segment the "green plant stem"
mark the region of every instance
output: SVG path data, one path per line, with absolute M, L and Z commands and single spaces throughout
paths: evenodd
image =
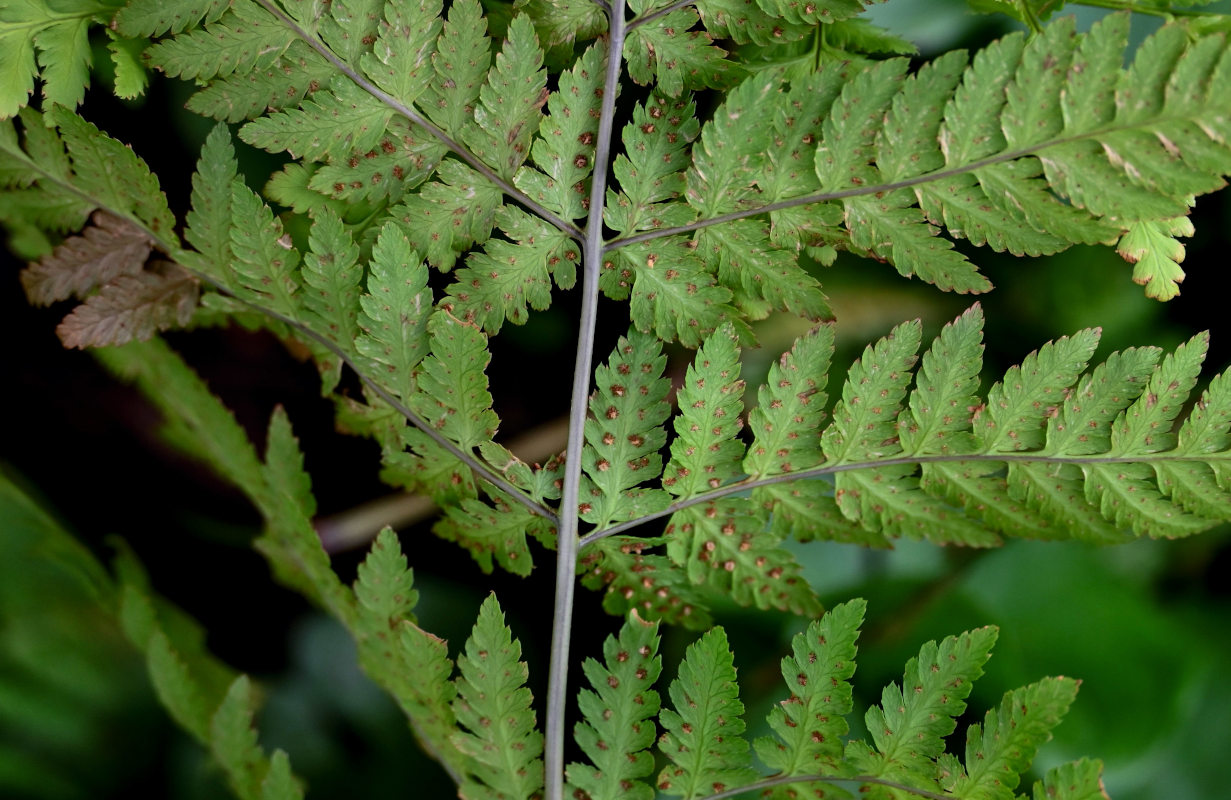
M 603 211 L 614 124 L 615 103 L 621 72 L 621 55 L 625 32 L 625 0 L 614 0 L 610 15 L 607 61 L 597 136 L 585 241 L 583 247 L 582 302 L 569 419 L 569 432 L 558 527 L 556 585 L 546 710 L 545 743 L 545 800 L 563 800 L 565 725 L 568 691 L 567 680 L 580 525 L 578 506 L 582 469 L 582 455 L 589 396 L 603 248 Z
M 625 532 L 651 521 L 665 517 L 687 508 L 764 486 L 823 477 L 841 472 L 898 465 L 971 461 L 1070 464 L 1181 462 L 1202 461 L 1225 461 L 1231 464 L 1231 455 L 1208 453 L 1196 455 L 1164 452 L 1156 454 L 1115 456 L 1050 456 L 1033 453 L 1005 453 L 925 456 L 903 456 L 863 462 L 853 462 L 818 467 L 795 472 L 753 479 L 747 479 L 728 484 L 712 491 L 675 501 L 661 510 L 585 535 L 580 541 L 581 549 L 607 537 Z
M 962 800 L 954 795 L 937 793 L 873 776 L 856 776 L 844 777 L 828 775 L 809 775 L 805 776 L 775 776 L 754 783 L 706 796 L 701 800 L 723 800 L 750 792 L 781 785 L 805 782 L 848 783 L 874 784 L 891 788 L 919 797 L 927 798 L 931 800 Z
M 501 177 L 490 167 L 459 143 L 416 111 L 382 90 L 339 58 L 321 42 L 302 28 L 269 0 L 256 0 L 260 5 L 276 17 L 314 50 L 362 89 L 416 125 L 424 129 L 508 196 L 560 230 L 579 240 L 583 239 L 583 232 L 570 222 L 561 218 L 535 201 L 508 181 Z

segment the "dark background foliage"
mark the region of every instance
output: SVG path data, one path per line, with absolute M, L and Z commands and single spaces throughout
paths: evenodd
M 62 309 L 33 310 L 24 302 L 15 264 L 7 256 L 0 273 L 0 336 L 6 342 L 0 468 L 105 561 L 113 554 L 108 537 L 124 537 L 150 571 L 155 588 L 205 624 L 213 653 L 259 680 L 268 696 L 260 727 L 266 744 L 286 748 L 314 798 L 453 795 L 448 779 L 418 753 L 397 709 L 358 673 L 345 632 L 270 580 L 264 561 L 248 547 L 259 521 L 239 492 L 160 438 L 158 414 L 139 393 L 113 380 L 87 353 L 63 350 L 53 332 Z M 1231 595 L 1226 588 L 1231 542 L 1225 529 L 1184 542 L 1138 542 L 1114 549 L 1018 542 L 990 552 L 907 544 L 885 553 L 823 543 L 797 546 L 808 577 L 828 604 L 861 594 L 870 602 L 856 683 L 859 704 L 872 703 L 922 641 L 988 623 L 1002 626 L 1000 642 L 971 702 L 973 722 L 1008 689 L 1051 673 L 1082 678 L 1079 700 L 1041 761 L 1049 763 L 1086 754 L 1107 760 L 1107 784 L 1113 798 L 1200 798 L 1220 795 L 1231 728 Z M 157 796 L 191 799 L 228 796 L 204 757 L 159 711 L 138 659 L 64 573 L 37 571 L 11 557 L 40 527 L 0 495 L 0 796 L 51 798 Z M 1183 295 L 1166 305 L 1147 299 L 1129 279 L 1130 268 L 1108 249 L 1078 248 L 1048 259 L 1024 261 L 976 250 L 975 257 L 998 288 L 982 299 L 988 319 L 986 373 L 993 377 L 1047 340 L 1090 325 L 1104 327 L 1102 356 L 1119 347 L 1146 344 L 1174 347 L 1202 328 L 1213 331 L 1207 375 L 1231 366 L 1231 332 L 1221 283 L 1231 218 L 1226 194 L 1202 199 L 1195 213 Z M 319 397 L 314 368 L 269 335 L 227 328 L 169 336 L 260 444 L 272 408 L 285 405 L 303 445 L 323 516 L 339 514 L 383 495 L 375 445 L 336 432 L 331 405 Z M 420 623 L 459 649 L 483 596 L 496 590 L 522 640 L 536 698 L 544 695 L 553 555 L 538 549 L 533 577 L 483 576 L 466 554 L 417 523 L 400 531 L 422 595 Z M 493 342 L 492 389 L 506 438 L 564 415 L 573 353 L 574 304 L 567 295 L 523 328 L 509 328 Z M 971 302 L 898 277 L 882 265 L 850 259 L 818 271 L 839 319 L 839 365 L 901 320 L 919 316 L 931 335 Z M 208 126 L 181 110 L 185 87 L 156 82 L 148 99 L 129 108 L 97 90 L 82 113 L 141 154 L 160 177 L 174 209 L 186 207 L 190 167 Z M 770 704 L 783 694 L 776 662 L 804 620 L 731 607 L 716 615 L 731 636 L 754 736 Z M 952 13 L 922 29 L 907 16 L 880 20 L 942 49 L 988 40 L 997 23 Z M 573 653 L 594 655 L 618 621 L 603 615 L 597 596 L 580 593 Z M 799 330 L 773 319 L 758 331 L 763 348 L 745 354 L 745 376 L 752 387 Z M 625 306 L 603 305 L 598 353 L 605 354 L 628 323 Z M 664 650 L 669 664 L 678 657 L 691 635 L 670 631 Z M 349 581 L 361 556 L 357 551 L 337 554 L 334 565 Z M 274 165 L 245 150 L 249 175 L 266 174 Z M 680 375 L 689 354 L 680 350 L 672 364 Z

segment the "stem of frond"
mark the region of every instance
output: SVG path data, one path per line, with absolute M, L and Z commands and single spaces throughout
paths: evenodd
M 545 800 L 563 800 L 565 723 L 568 692 L 567 680 L 577 556 L 580 547 L 578 510 L 582 468 L 582 454 L 590 388 L 601 267 L 604 249 L 602 240 L 604 201 L 613 134 L 615 104 L 621 72 L 621 56 L 625 33 L 625 0 L 614 0 L 609 24 L 607 67 L 604 81 L 585 239 L 583 245 L 582 303 L 569 418 L 569 433 L 557 537 L 557 565 L 545 732 Z
M 513 200 L 560 230 L 579 240 L 583 238 L 583 232 L 570 222 L 561 218 L 535 201 L 502 177 L 463 146 L 416 111 L 385 92 L 340 59 L 320 41 L 303 29 L 269 0 L 256 0 L 260 5 L 276 17 L 307 44 L 362 89 L 416 125 L 424 129 Z

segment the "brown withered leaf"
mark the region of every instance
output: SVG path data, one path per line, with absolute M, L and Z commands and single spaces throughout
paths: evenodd
M 184 325 L 190 320 L 197 304 L 199 284 L 190 274 L 176 265 L 164 262 L 157 271 L 143 271 L 133 275 L 121 275 L 101 287 L 99 291 L 73 310 L 57 327 L 57 333 L 66 347 L 82 348 L 123 344 L 135 340 L 148 340 L 155 332 Z
M 28 266 L 20 275 L 31 304 L 46 305 L 74 296 L 83 297 L 94 288 L 125 275 L 132 276 L 141 273 L 152 248 L 150 239 L 140 228 L 125 220 L 100 210 L 93 214 L 92 223 L 79 234 L 67 239 L 41 260 Z

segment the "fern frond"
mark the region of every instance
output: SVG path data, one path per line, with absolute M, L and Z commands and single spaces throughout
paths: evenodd
M 476 499 L 466 499 L 448 509 L 445 515 L 434 527 L 434 532 L 443 539 L 458 543 L 470 553 L 484 573 L 491 573 L 494 559 L 504 570 L 525 577 L 530 575 L 533 564 L 527 541 L 527 534 L 541 535 L 546 533 L 539 527 L 545 522 L 521 505 L 497 497 L 494 506 Z
M 360 298 L 360 284 L 364 271 L 359 262 L 359 249 L 343 222 L 332 210 L 325 208 L 315 217 L 309 236 L 309 253 L 305 254 L 302 272 L 305 296 L 304 302 L 308 326 L 340 345 L 345 350 L 350 350 L 359 330 Z
M 177 265 L 164 262 L 164 271 L 146 271 L 118 276 L 101 287 L 65 317 L 57 327 L 57 334 L 66 347 L 74 348 L 101 347 L 148 340 L 157 332 L 187 325 L 197 308 L 198 282 Z
M 689 497 L 720 486 L 738 474 L 744 448 L 736 438 L 743 425 L 741 417 L 744 382 L 740 378 L 739 351 L 732 328 L 717 331 L 702 345 L 677 394 L 677 403 L 681 410 L 674 423 L 677 436 L 671 447 L 671 459 L 664 472 L 663 486 L 676 497 Z
M 599 541 L 582 553 L 579 569 L 582 584 L 593 590 L 604 590 L 603 607 L 610 614 L 623 617 L 633 610 L 647 620 L 659 620 L 697 630 L 708 629 L 713 623 L 700 587 L 693 586 L 684 574 L 667 557 L 643 552 L 664 542 L 661 538 L 610 537 Z
M 567 219 L 574 220 L 584 217 L 589 200 L 589 178 L 592 172 L 599 115 L 592 113 L 597 104 L 597 95 L 601 93 L 606 59 L 603 47 L 593 45 L 585 51 L 570 70 L 559 75 L 559 88 L 547 99 L 548 114 L 540 122 L 539 138 L 534 141 L 531 152 L 534 163 L 541 171 L 522 169 L 516 175 L 515 185 L 547 208 Z
M 468 450 L 491 439 L 497 428 L 499 421 L 491 407 L 492 403 L 484 370 L 490 359 L 486 337 L 475 327 L 442 311 L 438 311 L 427 320 L 427 331 L 431 338 L 430 355 L 424 360 L 418 380 L 421 393 L 412 398 L 411 407 L 437 430 L 464 449 Z
M 1103 766 L 1098 760 L 1084 759 L 1078 761 L 1058 766 L 1048 770 L 1043 779 L 1034 784 L 1032 796 L 1034 800 L 1107 800 L 1108 796 L 1103 786 L 1101 775 Z
M 420 0 L 416 3 L 385 3 L 384 18 L 380 23 L 378 36 L 371 52 L 365 53 L 358 59 L 362 69 L 375 84 L 394 98 L 408 106 L 416 102 L 436 74 L 432 64 L 436 39 L 442 28 L 440 17 L 442 9 L 440 0 Z
M 1069 678 L 1050 678 L 1007 693 L 997 708 L 986 713 L 983 724 L 970 726 L 967 732 L 964 768 L 955 758 L 943 757 L 938 763 L 945 772 L 941 782 L 945 791 L 970 800 L 1012 800 L 1021 775 L 1029 768 L 1040 746 L 1051 739 L 1051 731 L 1060 721 L 1075 698 L 1080 682 Z
M 463 130 L 474 123 L 473 110 L 491 64 L 490 41 L 486 35 L 487 21 L 478 0 L 459 0 L 450 5 L 448 16 L 432 56 L 432 63 L 436 76 L 429 86 L 421 105 L 429 117 L 444 131 L 455 138 L 460 137 Z
M 462 129 L 462 141 L 471 148 L 474 154 L 495 169 L 496 173 L 506 180 L 511 180 L 529 155 L 532 137 L 539 129 L 542 104 L 546 101 L 546 71 L 542 68 L 543 58 L 532 23 L 526 15 L 517 15 L 510 24 L 506 40 L 479 94 L 480 104 L 475 108 L 474 117 L 477 126 Z
M 688 205 L 668 202 L 681 194 L 686 187 L 684 170 L 688 165 L 688 145 L 699 135 L 700 127 L 696 119 L 696 109 L 690 95 L 673 100 L 654 93 L 647 101 L 635 107 L 632 120 L 622 132 L 624 151 L 614 158 L 612 172 L 620 186 L 620 193 L 609 192 L 604 213 L 604 222 L 625 237 L 639 231 L 687 224 L 695 217 Z
M 733 65 L 724 60 L 727 52 L 712 44 L 713 39 L 707 32 L 690 30 L 700 18 L 695 9 L 685 6 L 633 28 L 625 41 L 624 53 L 629 75 L 639 85 L 654 84 L 658 90 L 669 97 L 679 97 L 684 90 L 719 87 Z M 628 5 L 637 16 L 654 11 L 657 3 L 652 0 L 633 0 Z
M 362 358 L 368 360 L 379 381 L 405 403 L 416 393 L 415 372 L 429 349 L 427 326 L 432 307 L 432 296 L 427 284 L 427 270 L 396 223 L 385 223 L 373 248 L 366 293 L 360 298 L 361 316 L 357 321 L 363 332 L 355 341 L 355 349 Z
M 0 12 L 0 121 L 14 116 L 26 105 L 33 91 L 36 76 L 41 80 L 43 96 L 49 103 L 73 109 L 83 100 L 93 56 L 88 40 L 90 25 L 107 21 L 115 6 L 103 0 L 81 0 L 67 8 L 47 0 L 23 0 L 18 3 L 8 3 Z
M 521 647 L 505 624 L 504 616 L 494 595 L 490 595 L 482 604 L 472 633 L 465 645 L 465 653 L 458 658 L 457 698 L 453 705 L 457 720 L 468 732 L 459 732 L 453 737 L 457 747 L 469 756 L 466 779 L 461 788 L 462 796 L 479 800 L 529 800 L 543 786 L 542 735 L 536 730 L 529 689 L 524 686 L 528 673 L 526 665 L 520 661 Z
M 230 286 L 238 284 L 231 266 L 231 202 L 232 186 L 236 179 L 238 167 L 230 135 L 225 126 L 219 124 L 214 127 L 206 138 L 192 180 L 191 208 L 186 217 L 185 239 L 198 253 L 186 257 L 185 264 Z
M 270 68 L 280 61 L 296 37 L 293 32 L 256 3 L 238 3 L 216 21 L 158 42 L 148 49 L 145 56 L 150 65 L 170 76 L 192 81 L 203 81 Z
M 378 147 L 394 112 L 370 94 L 357 86 L 348 78 L 336 76 L 326 89 L 318 90 L 296 108 L 278 111 L 251 121 L 240 129 L 240 138 L 250 145 L 273 152 L 286 151 L 295 157 L 313 161 L 343 159 L 352 151 L 366 152 Z
M 501 208 L 503 198 L 499 189 L 466 165 L 454 160 L 446 160 L 439 165 L 437 172 L 438 181 L 429 182 L 418 192 L 404 198 L 403 203 L 391 210 L 392 215 L 404 223 L 404 229 L 417 252 L 423 253 L 428 262 L 439 269 L 447 271 L 452 268 L 459 254 L 476 244 L 482 244 L 490 238 L 497 210 Z
M 743 705 L 740 700 L 733 659 L 724 630 L 716 626 L 690 646 L 668 691 L 672 707 L 661 710 L 659 720 L 664 732 L 659 742 L 659 749 L 672 763 L 661 771 L 656 784 L 661 793 L 690 800 L 737 787 L 754 779 L 748 743 L 744 738 Z
M 935 788 L 936 768 L 933 761 L 944 752 L 944 740 L 955 728 L 955 718 L 964 711 L 972 682 L 980 676 L 997 636 L 996 628 L 988 627 L 947 638 L 940 643 L 928 642 L 922 647 L 918 656 L 908 661 L 902 685 L 891 684 L 883 690 L 881 705 L 870 708 L 866 715 L 866 725 L 875 750 L 861 740 L 846 745 L 845 756 L 850 768 L 859 774 L 903 782 L 909 785 Z
M 366 201 L 375 203 L 400 200 L 406 192 L 420 185 L 435 171 L 447 149 L 442 143 L 401 117 L 393 117 L 378 145 L 368 150 L 357 150 L 330 163 L 318 165 L 308 184 L 311 189 L 334 200 L 345 200 L 352 204 Z
M 523 325 L 528 319 L 527 305 L 535 310 L 544 310 L 550 306 L 552 277 L 560 288 L 571 288 L 576 280 L 576 264 L 580 256 L 576 242 L 566 234 L 514 206 L 502 206 L 495 213 L 495 223 L 511 241 L 489 239 L 481 252 L 471 253 L 465 268 L 457 271 L 457 281 L 447 288 L 448 298 L 442 301 L 441 307 L 458 317 L 478 326 L 490 335 L 496 335 L 505 321 Z
M 661 672 L 661 660 L 657 654 L 659 640 L 657 623 L 644 621 L 634 610 L 628 616 L 617 637 L 609 636 L 604 643 L 604 665 L 588 658 L 583 664 L 583 670 L 593 689 L 580 692 L 578 704 L 586 721 L 576 723 L 575 738 L 591 764 L 573 763 L 568 766 L 567 774 L 570 785 L 593 800 L 652 800 L 655 791 L 643 780 L 653 772 L 653 759 L 649 749 L 656 737 L 653 719 L 660 711 L 660 695 L 652 688 Z
M 230 213 L 231 264 L 240 285 L 232 288 L 243 297 L 254 299 L 285 316 L 294 319 L 302 315 L 297 295 L 301 288 L 296 274 L 300 255 L 284 232 L 282 224 L 266 203 L 237 177 L 231 182 Z
M 302 41 L 293 41 L 286 49 L 282 57 L 267 68 L 245 73 L 234 73 L 210 83 L 191 96 L 186 105 L 188 109 L 198 114 L 221 121 L 233 123 L 252 119 L 268 110 L 278 110 L 299 105 L 322 86 L 328 86 L 336 68 Z
M 607 30 L 607 19 L 600 5 L 590 0 L 515 0 L 514 7 L 529 16 L 535 24 L 536 32 L 542 45 L 546 48 L 592 39 Z
M 749 414 L 749 425 L 755 437 L 742 464 L 742 469 L 754 478 L 775 474 L 786 474 L 813 466 L 821 460 L 820 442 L 814 433 L 824 418 L 827 401 L 823 379 L 828 373 L 834 345 L 834 328 L 825 324 L 802 336 L 771 366 L 766 383 L 758 389 L 758 404 Z
M 785 19 L 772 4 L 745 3 L 740 0 L 699 0 L 696 6 L 706 30 L 717 39 L 730 39 L 738 44 L 770 45 L 795 41 L 812 34 L 813 29 L 811 24 Z
M 771 710 L 767 720 L 776 737 L 761 737 L 754 743 L 757 754 L 766 765 L 780 775 L 837 774 L 842 769 L 843 741 L 848 732 L 846 717 L 853 708 L 852 690 L 849 681 L 855 670 L 856 643 L 865 613 L 866 602 L 858 599 L 832 607 L 792 640 L 793 655 L 781 659 L 781 674 L 792 695 Z M 768 796 L 775 798 L 788 798 L 801 787 L 781 787 Z
M 586 479 L 583 483 L 581 517 L 601 528 L 612 522 L 632 518 L 629 508 L 665 507 L 669 498 L 659 490 L 635 490 L 639 484 L 658 478 L 662 471 L 662 459 L 659 452 L 667 440 L 663 424 L 670 415 L 670 408 L 666 401 L 669 383 L 662 375 L 667 362 L 655 337 L 632 331 L 625 337 L 621 337 L 607 364 L 596 369 L 594 380 L 596 389 L 590 400 L 590 415 L 585 428 L 586 445 L 582 456 Z M 630 504 L 629 489 L 637 497 Z
M 222 16 L 232 5 L 232 0 L 131 0 L 116 14 L 115 23 L 118 32 L 129 37 L 151 37 L 171 33 L 178 33 L 202 22 L 210 23 Z

